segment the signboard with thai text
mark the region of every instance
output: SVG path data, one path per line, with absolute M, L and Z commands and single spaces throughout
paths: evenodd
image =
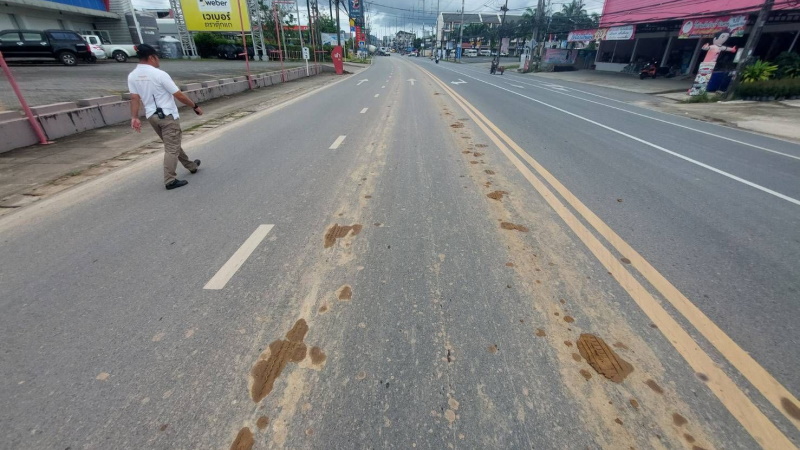
M 728 31 L 731 37 L 740 37 L 744 35 L 745 28 L 748 16 L 740 15 L 738 16 L 726 16 L 685 20 L 682 24 L 678 38 L 681 39 L 691 39 L 712 37 L 719 32 Z
M 231 32 L 250 31 L 251 27 L 249 19 L 249 15 L 246 9 L 246 5 L 242 5 L 243 10 L 240 18 L 239 8 L 241 0 L 181 0 L 180 3 L 186 22 L 187 30 L 192 31 L 220 31 Z
M 628 25 L 624 26 L 614 27 L 609 28 L 604 40 L 614 41 L 615 40 L 630 40 L 634 38 L 635 32 L 635 25 Z
M 595 36 L 598 30 L 596 29 L 590 29 L 588 30 L 579 30 L 571 31 L 568 35 L 568 42 L 580 42 L 591 41 L 595 40 Z
M 579 51 L 575 49 L 554 49 L 550 48 L 552 49 L 547 49 L 544 57 L 543 62 L 550 64 L 575 64 Z

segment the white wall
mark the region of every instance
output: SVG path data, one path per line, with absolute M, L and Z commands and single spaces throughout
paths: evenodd
M 25 29 L 37 30 L 54 29 L 61 29 L 63 28 L 57 16 L 53 15 L 34 15 L 27 13 L 23 15 L 17 16 L 17 20 L 20 22 L 20 26 Z

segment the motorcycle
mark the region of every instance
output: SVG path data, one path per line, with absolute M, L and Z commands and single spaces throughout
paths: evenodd
M 641 70 L 639 74 L 640 79 L 644 79 L 648 77 L 655 79 L 657 77 L 659 66 L 658 62 L 652 61 L 644 66 Z

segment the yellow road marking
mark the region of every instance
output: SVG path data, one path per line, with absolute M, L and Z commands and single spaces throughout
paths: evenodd
M 420 68 L 454 99 L 507 157 L 614 277 L 693 369 L 710 377 L 707 385 L 729 411 L 762 447 L 773 449 L 797 448 L 744 393 L 679 324 L 627 270 L 617 258 L 599 240 L 511 150 L 509 146 L 533 166 L 597 231 L 634 264 L 637 268 L 663 294 L 672 296 L 668 300 L 683 314 L 697 315 L 692 323 L 716 347 L 746 376 L 750 374 L 754 379 L 747 378 L 775 405 L 774 396 L 785 392 L 786 398 L 796 403 L 796 399 L 776 380 L 751 358 L 695 306 L 617 235 L 529 155 L 467 101 L 428 71 Z M 778 398 L 776 407 L 785 414 Z M 676 297 L 676 292 L 683 300 L 683 304 Z M 576 207 L 570 200 L 575 201 L 581 208 Z M 742 353 L 736 355 L 735 349 Z

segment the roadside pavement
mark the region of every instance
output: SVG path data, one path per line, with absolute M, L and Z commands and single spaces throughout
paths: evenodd
M 571 72 L 544 72 L 522 75 L 536 78 L 587 84 L 622 90 L 634 93 L 652 95 L 651 100 L 632 101 L 629 103 L 659 111 L 769 135 L 789 140 L 800 141 L 800 129 L 797 125 L 800 121 L 800 101 L 767 102 L 736 101 L 708 103 L 682 103 L 689 97 L 685 94 L 692 82 L 692 77 L 663 78 L 640 80 L 635 75 L 598 71 L 582 70 Z
M 0 154 L 0 217 L 19 208 L 145 157 L 150 154 L 163 152 L 163 145 L 149 126 L 145 125 L 141 134 L 134 133 L 126 122 L 115 126 L 100 128 L 60 139 L 53 144 L 45 146 L 37 145 L 14 150 Z M 202 137 L 205 132 L 291 99 L 339 79 L 336 75 L 324 71 L 319 75 L 211 101 L 204 104 L 204 115 L 198 117 L 186 108 L 181 108 L 181 121 L 184 132 L 184 142 Z M 360 72 L 359 68 L 350 65 L 350 72 Z
M 54 62 L 10 62 L 11 70 L 30 107 L 61 102 L 71 102 L 81 99 L 122 94 L 128 92 L 127 83 L 127 76 L 136 66 L 138 60 L 134 58 L 125 63 L 110 61 L 68 67 Z M 162 60 L 162 69 L 168 72 L 178 85 L 246 75 L 245 61 L 240 60 L 233 61 L 213 59 L 201 60 Z M 8 82 L 4 76 L 0 76 L 0 111 L 21 109 L 17 99 Z M 250 61 L 251 73 L 277 71 L 281 69 L 281 63 L 276 61 Z M 284 68 L 300 67 L 302 62 L 284 62 Z
M 640 80 L 637 74 L 626 74 L 611 72 L 591 70 L 578 70 L 567 72 L 539 72 L 530 75 L 540 78 L 591 84 L 611 88 L 619 89 L 644 94 L 658 94 L 674 92 L 686 92 L 691 87 L 694 77 L 683 76 L 671 78 L 661 78 Z

